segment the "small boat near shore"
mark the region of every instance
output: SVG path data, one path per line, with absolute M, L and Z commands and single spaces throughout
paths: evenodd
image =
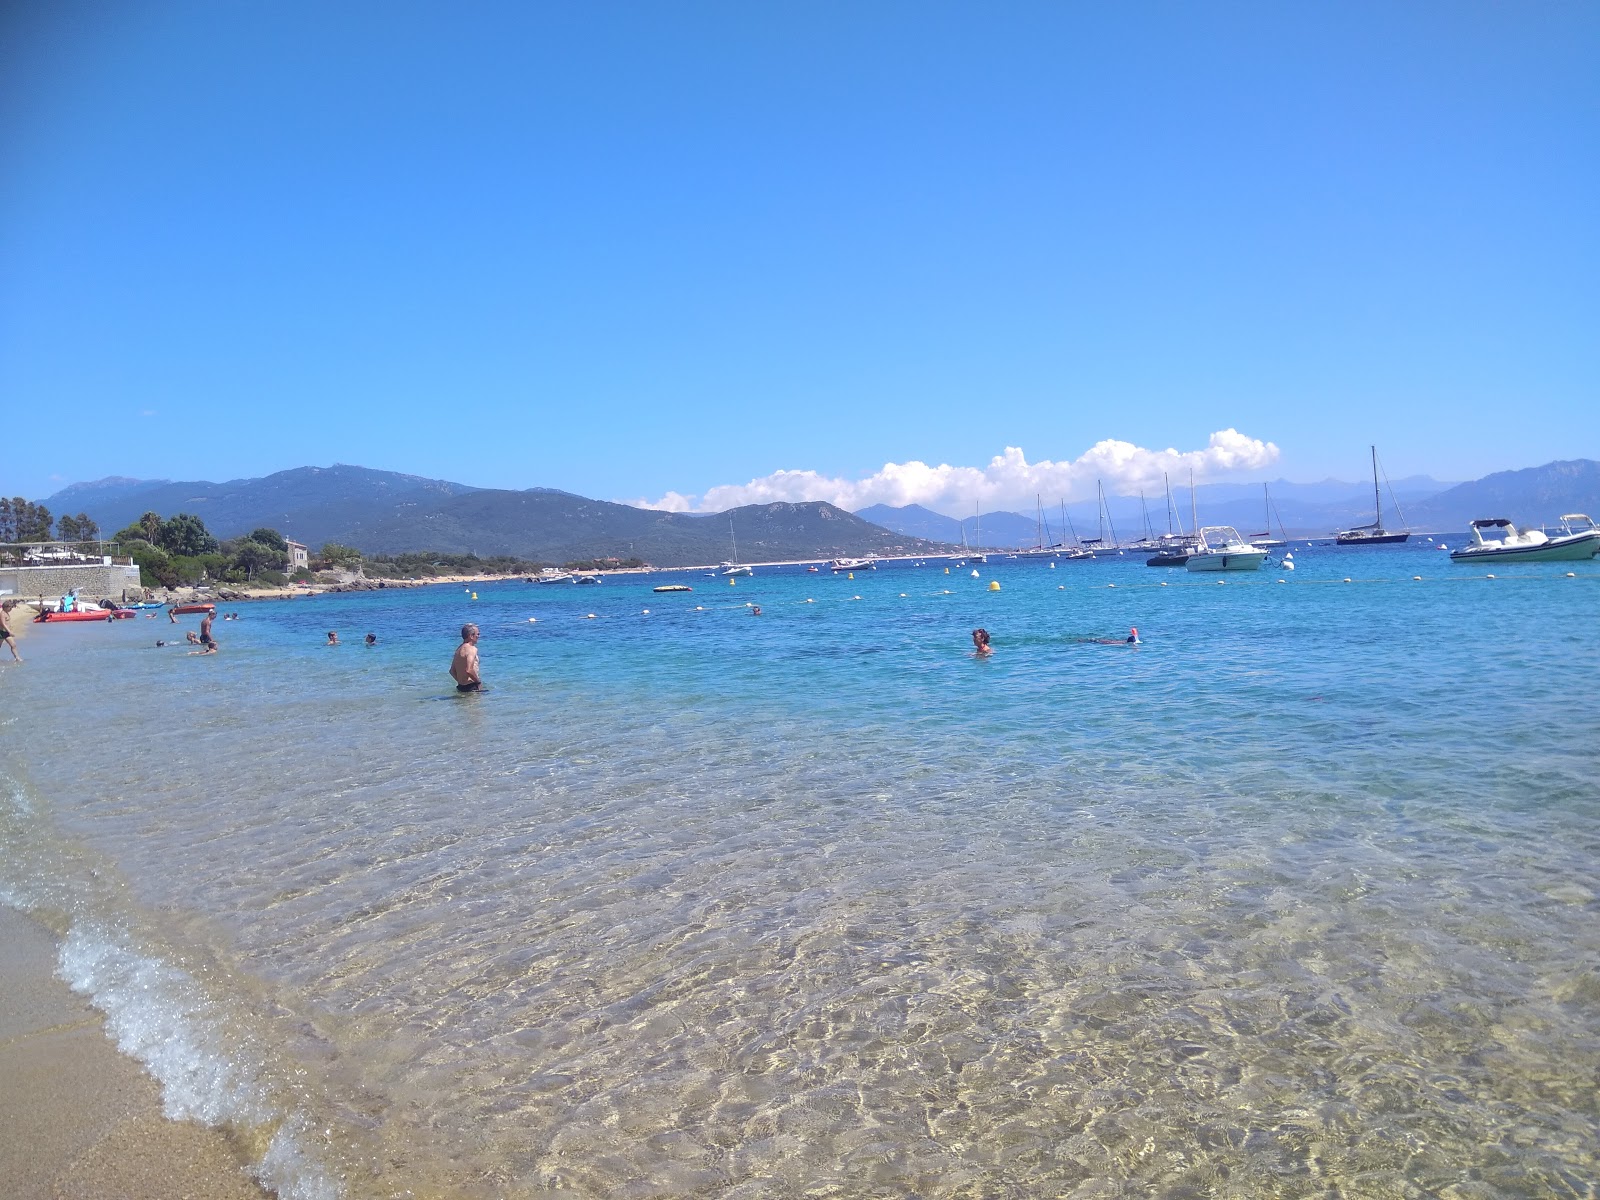
M 186 615 L 200 613 L 215 613 L 215 605 L 211 603 L 189 603 L 172 607 L 170 611 L 177 615 Z
M 652 589 L 654 593 L 666 593 L 689 592 L 693 590 L 691 586 L 680 584 L 670 584 L 657 586 Z
M 831 561 L 829 565 L 834 573 L 848 572 L 858 570 L 875 570 L 877 565 L 875 560 L 871 558 L 840 558 Z
M 1268 552 L 1251 545 L 1231 526 L 1202 527 L 1198 532 L 1196 544 L 1188 555 L 1184 565 L 1190 572 L 1258 571 Z
M 134 618 L 138 614 L 130 608 L 114 609 L 80 609 L 67 612 L 43 611 L 34 618 L 34 623 L 89 622 Z
M 1474 543 L 1449 553 L 1453 562 L 1538 562 L 1587 560 L 1600 551 L 1600 530 L 1583 514 L 1570 514 L 1562 518 L 1565 528 L 1574 529 L 1580 516 L 1588 528 L 1578 527 L 1575 531 L 1552 537 L 1539 530 L 1519 530 L 1508 518 L 1473 519 L 1470 531 Z M 1485 530 L 1500 530 L 1501 536 L 1489 540 L 1483 536 Z

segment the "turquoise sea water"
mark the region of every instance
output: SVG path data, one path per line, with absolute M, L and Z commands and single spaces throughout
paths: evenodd
M 175 627 L 152 620 L 31 629 L 22 667 L 0 667 L 0 896 L 63 932 L 62 975 L 107 1011 L 113 1033 L 162 1080 L 170 1112 L 230 1127 L 280 1194 L 301 1197 L 1595 1197 L 1600 1173 L 1599 563 L 1464 569 L 1427 546 L 1295 549 L 1297 570 L 1203 577 L 1126 560 L 885 569 L 847 577 L 768 569 L 736 584 L 692 574 L 614 577 L 595 589 L 495 582 L 238 606 L 212 658 L 153 646 Z M 458 698 L 445 674 L 460 623 L 480 623 L 486 694 Z M 974 660 L 969 632 L 989 628 L 997 654 Z

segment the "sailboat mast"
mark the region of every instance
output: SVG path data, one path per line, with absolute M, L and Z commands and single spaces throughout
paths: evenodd
M 1106 521 L 1111 533 L 1112 540 L 1111 545 L 1114 547 L 1119 547 L 1118 539 L 1114 528 L 1114 524 L 1111 520 L 1109 512 L 1109 506 L 1106 501 L 1102 488 L 1102 504 L 1104 508 Z
M 1376 458 L 1375 443 L 1371 447 L 1373 469 L 1375 516 L 1375 528 L 1381 528 L 1381 502 L 1378 484 L 1378 474 Z
M 1195 495 L 1194 474 L 1191 467 L 1190 476 L 1191 505 L 1192 511 L 1192 527 L 1197 535 L 1199 530 L 1197 514 L 1197 504 Z

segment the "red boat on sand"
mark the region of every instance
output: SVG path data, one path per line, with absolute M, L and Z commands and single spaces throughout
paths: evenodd
M 69 612 L 42 612 L 34 619 L 35 623 L 45 623 L 95 621 L 107 621 L 115 619 L 129 619 L 138 615 L 135 611 L 128 609 L 83 609 Z

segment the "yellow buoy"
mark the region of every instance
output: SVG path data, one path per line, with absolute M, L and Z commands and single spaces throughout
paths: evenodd
M 847 572 L 847 579 L 852 580 L 852 582 L 854 577 L 853 572 Z
M 728 582 L 730 587 L 736 586 L 736 579 L 730 578 Z
M 996 580 L 991 580 L 988 586 L 988 590 L 992 592 L 1001 591 L 1001 584 Z

